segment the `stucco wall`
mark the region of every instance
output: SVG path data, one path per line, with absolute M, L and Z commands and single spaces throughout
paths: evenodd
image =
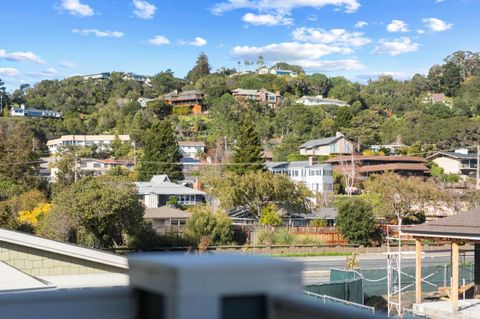
M 433 160 L 437 165 L 443 169 L 445 174 L 460 174 L 461 172 L 460 170 L 461 164 L 460 162 L 461 161 L 446 157 L 438 157 Z
M 120 268 L 77 258 L 40 250 L 24 246 L 17 245 L 5 242 L 0 242 L 0 261 L 8 264 L 17 269 L 34 276 L 59 275 L 90 274 L 109 272 L 118 273 L 126 273 L 126 269 Z

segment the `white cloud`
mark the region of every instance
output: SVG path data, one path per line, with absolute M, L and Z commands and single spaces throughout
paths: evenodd
M 329 30 L 310 28 L 302 27 L 296 29 L 292 32 L 293 38 L 297 41 L 328 44 L 333 44 L 345 46 L 351 46 L 355 47 L 362 46 L 371 42 L 369 38 L 364 37 L 362 32 L 349 32 L 344 29 L 333 29 Z
M 92 16 L 96 13 L 94 11 L 89 5 L 81 3 L 80 0 L 62 0 L 59 9 L 65 11 L 66 11 L 70 14 L 76 16 L 84 17 L 88 16 Z
M 237 46 L 233 48 L 231 53 L 234 57 L 255 59 L 259 56 L 264 56 L 265 60 L 272 61 L 286 61 L 286 62 L 294 60 L 316 60 L 322 57 L 333 53 L 346 54 L 352 53 L 352 50 L 348 48 L 333 46 L 331 46 L 324 44 L 302 43 L 296 42 L 282 42 L 284 43 L 272 44 L 260 47 L 250 46 Z
M 412 42 L 410 38 L 406 37 L 400 37 L 402 38 L 392 40 L 388 40 L 382 39 L 378 42 L 381 44 L 377 46 L 371 53 L 378 54 L 388 54 L 394 56 L 404 53 L 412 52 L 417 51 L 419 46 L 418 43 Z
M 146 41 L 149 43 L 149 44 L 158 46 L 163 45 L 165 45 L 170 44 L 170 40 L 164 36 L 162 35 L 158 35 Z
M 426 25 L 424 26 L 434 32 L 440 32 L 445 31 L 452 28 L 454 24 L 450 23 L 447 23 L 444 21 L 440 19 L 436 18 L 424 18 L 426 19 L 422 19 L 422 22 Z
M 188 45 L 195 46 L 199 47 L 207 45 L 207 40 L 201 37 L 196 37 L 194 40 L 194 41 L 189 42 L 181 40 L 178 41 L 178 44 L 183 45 Z
M 20 76 L 20 72 L 17 69 L 13 68 L 4 67 L 0 67 L 0 75 L 5 76 L 12 77 L 16 77 Z
M 358 29 L 368 26 L 368 22 L 364 21 L 358 21 L 355 25 L 354 27 Z
M 146 1 L 137 0 L 133 0 L 133 4 L 135 8 L 133 12 L 137 17 L 144 19 L 152 19 L 154 16 L 157 9 L 157 7 L 153 4 Z
M 422 29 L 418 29 L 417 32 L 419 34 L 424 34 L 425 32 L 426 31 Z
M 72 32 L 75 33 L 85 36 L 87 36 L 92 34 L 98 37 L 107 37 L 120 38 L 124 36 L 124 32 L 114 31 L 103 31 L 96 29 L 73 29 Z
M 387 25 L 387 30 L 390 32 L 407 32 L 409 31 L 407 25 L 404 21 L 398 20 L 392 20 L 390 24 Z
M 55 77 L 58 73 L 58 71 L 54 68 L 49 68 L 39 72 L 33 72 L 27 73 L 28 76 L 33 77 Z
M 257 15 L 252 13 L 248 13 L 243 16 L 242 20 L 247 23 L 254 25 L 264 25 L 268 26 L 285 25 L 290 25 L 293 23 L 293 19 L 280 14 L 276 15 L 270 14 L 259 14 Z
M 71 69 L 76 68 L 79 66 L 76 63 L 68 61 L 62 61 L 60 64 L 61 67 L 67 69 Z
M 269 10 L 273 11 L 286 13 L 296 8 L 307 7 L 312 7 L 318 9 L 328 5 L 334 6 L 337 8 L 344 8 L 345 12 L 349 13 L 357 11 L 360 7 L 358 0 L 228 0 L 224 2 L 218 3 L 210 10 L 214 14 L 219 14 L 238 9 L 253 9 L 264 12 Z
M 9 61 L 18 62 L 32 62 L 38 64 L 45 64 L 46 62 L 40 58 L 40 57 L 31 52 L 8 52 L 5 50 L 0 49 L 0 59 L 4 59 Z

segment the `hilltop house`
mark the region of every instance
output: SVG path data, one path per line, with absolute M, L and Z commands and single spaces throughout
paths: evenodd
M 170 181 L 167 175 L 154 175 L 150 182 L 136 182 L 137 191 L 146 208 L 154 208 L 166 206 L 169 198 L 174 196 L 176 199 L 176 203 L 178 204 L 187 206 L 199 204 L 205 202 L 207 194 L 201 191 L 177 184 Z
M 100 148 L 109 149 L 117 137 L 121 142 L 130 142 L 130 138 L 129 135 L 63 135 L 58 139 L 56 139 L 47 141 L 47 146 L 51 154 L 57 153 L 61 147 L 70 146 L 77 146 L 84 147 L 89 146 L 96 145 Z
M 180 141 L 178 142 L 179 148 L 181 153 L 184 158 L 191 158 L 195 159 L 198 158 L 198 155 L 205 152 L 205 143 L 201 141 Z
M 314 157 L 310 157 L 308 161 L 280 162 L 274 162 L 266 163 L 266 168 L 274 174 L 281 174 L 288 175 L 290 179 L 298 183 L 302 183 L 315 194 L 322 193 L 329 193 L 333 191 L 333 168 L 331 164 L 323 164 L 317 163 Z
M 438 165 L 447 174 L 457 174 L 467 176 L 471 176 L 476 174 L 477 166 L 477 153 L 468 153 L 468 150 L 455 150 L 455 152 L 438 152 L 428 157 L 427 156 L 427 161 L 432 161 Z
M 272 108 L 279 106 L 282 98 L 279 92 L 274 93 L 266 90 L 266 89 L 255 90 L 249 89 L 241 89 L 239 88 L 232 91 L 233 97 L 238 101 L 245 101 L 250 100 L 254 101 L 258 103 L 265 104 Z
M 257 71 L 258 74 L 271 74 L 279 76 L 289 76 L 294 78 L 298 76 L 297 72 L 296 72 L 289 70 L 285 70 L 273 68 L 262 68 Z
M 164 100 L 175 108 L 181 106 L 186 106 L 190 107 L 193 114 L 201 114 L 204 110 L 204 102 L 205 94 L 201 91 L 197 90 L 193 90 L 185 91 L 179 93 L 177 89 L 173 91 L 168 93 L 163 96 Z
M 347 102 L 334 99 L 323 98 L 322 94 L 317 96 L 303 96 L 295 101 L 298 104 L 302 104 L 306 106 L 331 105 L 342 106 L 350 106 Z
M 115 167 L 121 167 L 128 170 L 133 170 L 134 166 L 134 162 L 127 160 L 104 159 L 84 158 L 80 158 L 76 165 L 76 169 L 79 175 L 98 176 L 106 174 L 109 170 Z M 50 181 L 56 181 L 57 175 L 59 170 L 55 166 L 54 162 L 50 162 Z
M 427 162 L 423 157 L 402 156 L 374 156 L 353 155 L 349 156 L 337 156 L 324 161 L 333 165 L 335 172 L 342 174 L 354 172 L 356 180 L 362 180 L 372 174 L 381 174 L 387 171 L 393 172 L 403 176 L 418 176 L 423 177 L 429 175 L 430 172 L 428 167 L 426 166 Z
M 50 118 L 59 119 L 62 117 L 62 113 L 57 111 L 42 109 L 27 108 L 22 104 L 20 108 L 13 108 L 13 106 L 10 110 L 10 115 L 13 117 L 29 117 L 46 118 Z
M 313 140 L 308 141 L 300 146 L 299 149 L 301 155 L 321 155 L 326 156 L 334 154 L 350 154 L 354 153 L 355 146 L 353 142 L 348 139 L 341 133 L 337 131 L 336 136 Z

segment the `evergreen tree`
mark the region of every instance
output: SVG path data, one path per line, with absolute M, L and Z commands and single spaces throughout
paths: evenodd
M 165 119 L 156 123 L 146 132 L 144 142 L 144 154 L 140 162 L 140 171 L 138 177 L 139 180 L 144 181 L 149 181 L 153 175 L 166 174 L 173 181 L 178 181 L 184 178 L 180 161 L 182 157 L 175 137 L 175 133 L 171 123 Z
M 265 159 L 262 156 L 262 148 L 261 141 L 258 134 L 255 129 L 253 121 L 250 116 L 245 116 L 242 121 L 240 126 L 236 144 L 232 158 L 233 165 L 229 166 L 229 170 L 241 175 L 245 174 L 246 172 L 264 170 Z
M 207 55 L 203 52 L 198 56 L 196 64 L 193 68 L 193 69 L 188 72 L 187 77 L 188 79 L 194 83 L 199 79 L 204 76 L 210 74 L 211 67 L 210 67 Z

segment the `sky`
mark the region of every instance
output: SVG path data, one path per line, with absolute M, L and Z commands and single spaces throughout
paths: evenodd
M 480 51 L 480 0 L 17 0 L 13 1 L 1 0 L 0 20 L 3 24 L 0 36 L 0 77 L 7 85 L 8 90 L 14 90 L 24 83 L 33 84 L 44 79 L 60 79 L 75 75 L 117 71 L 151 75 L 170 69 L 179 77 L 184 77 L 193 66 L 200 52 L 206 52 L 213 70 L 223 67 L 234 67 L 243 71 L 253 67 L 245 67 L 243 61 L 257 61 L 258 56 L 263 56 L 268 67 L 279 61 L 300 65 L 309 73 L 324 73 L 330 76 L 344 76 L 352 80 L 362 82 L 387 73 L 399 79 L 407 79 L 416 73 L 426 74 L 431 66 L 442 62 L 445 57 L 458 50 Z

